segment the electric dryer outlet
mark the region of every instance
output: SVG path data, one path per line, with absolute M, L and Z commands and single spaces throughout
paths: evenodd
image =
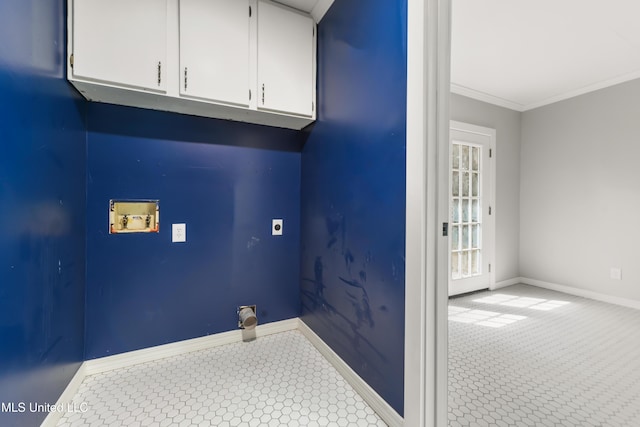
M 273 219 L 272 222 L 272 235 L 277 236 L 279 236 L 283 234 L 283 219 Z

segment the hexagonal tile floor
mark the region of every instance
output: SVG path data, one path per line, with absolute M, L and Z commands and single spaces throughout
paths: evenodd
M 524 285 L 516 285 L 491 292 L 482 292 L 451 299 L 449 303 L 449 426 L 626 426 L 640 426 L 640 311 Z
M 226 345 L 86 377 L 73 400 L 76 407 L 87 410 L 66 414 L 57 425 L 61 427 L 94 426 L 289 426 L 387 426 L 306 338 L 296 330 L 259 338 L 252 342 Z

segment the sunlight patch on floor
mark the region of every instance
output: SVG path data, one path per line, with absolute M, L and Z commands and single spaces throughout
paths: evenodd
M 451 321 L 463 323 L 473 323 L 478 325 L 496 328 L 502 327 L 527 318 L 526 316 L 523 316 L 483 310 L 476 310 L 450 305 L 449 308 L 449 320 Z
M 503 294 L 496 294 L 477 299 L 472 301 L 474 302 L 487 304 L 491 304 L 521 308 L 528 308 L 543 311 L 548 311 L 570 304 L 568 301 L 540 299 L 542 298 L 520 297 L 515 295 Z

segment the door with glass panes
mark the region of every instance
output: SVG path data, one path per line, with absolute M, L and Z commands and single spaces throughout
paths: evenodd
M 493 266 L 494 250 L 494 222 L 495 212 L 493 200 L 494 190 L 495 130 L 487 128 L 451 121 L 450 133 L 449 244 L 449 295 L 455 295 L 491 287 L 494 282 Z

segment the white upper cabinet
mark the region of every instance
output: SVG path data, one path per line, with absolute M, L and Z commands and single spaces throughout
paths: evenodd
M 87 100 L 295 129 L 302 129 L 315 120 L 316 42 L 315 23 L 309 15 L 268 0 L 68 0 L 68 44 L 69 60 L 68 79 Z
M 72 47 L 73 57 L 73 68 L 69 74 L 74 77 L 148 90 L 166 92 L 167 20 L 167 0 L 81 0 L 73 2 L 73 43 Z
M 249 106 L 249 77 L 249 30 L 250 16 L 248 0 L 179 0 L 180 95 L 236 105 Z
M 310 17 L 278 5 L 260 0 L 258 4 L 258 27 L 257 31 L 258 43 L 258 66 L 257 70 L 259 95 L 258 102 L 259 109 L 309 116 L 313 116 L 315 53 L 315 23 Z

